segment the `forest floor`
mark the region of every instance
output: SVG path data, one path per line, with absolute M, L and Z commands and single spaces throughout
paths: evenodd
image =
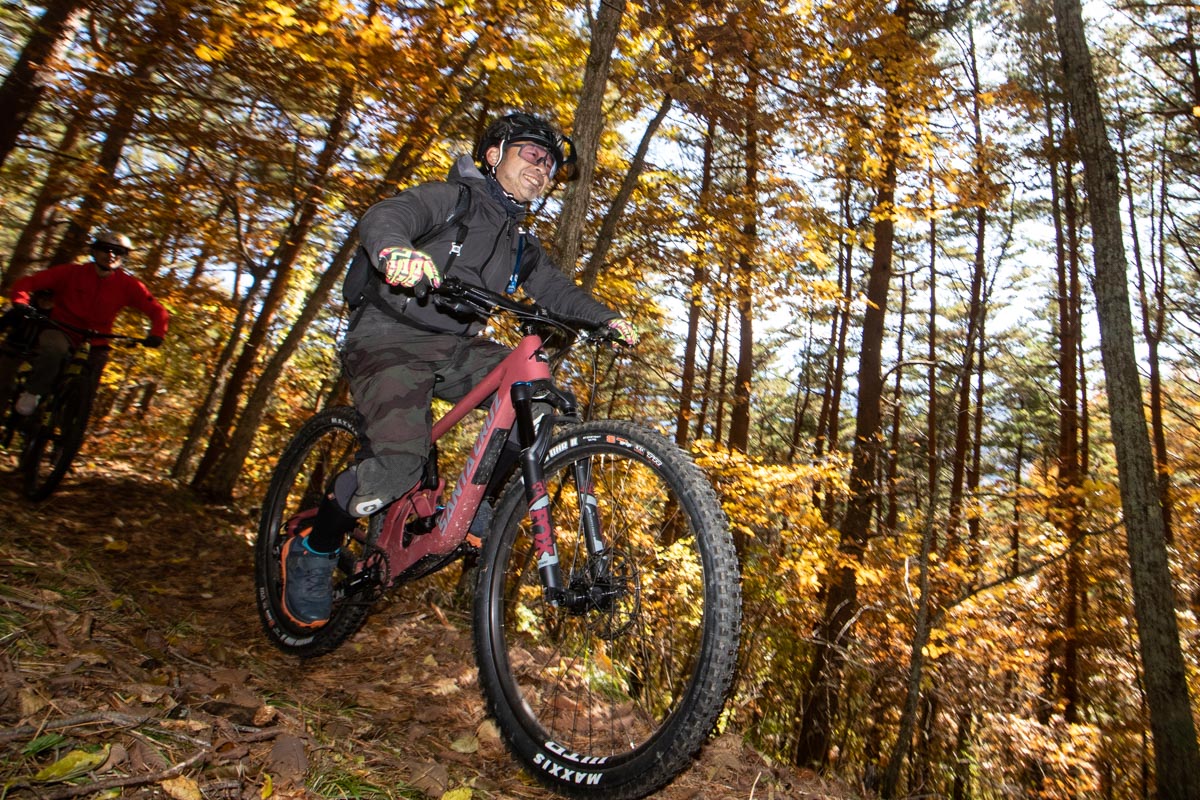
M 24 501 L 11 456 L 0 454 L 0 787 L 0 798 L 155 797 L 176 800 L 243 800 L 275 798 L 552 798 L 512 761 L 484 713 L 470 643 L 469 618 L 451 590 L 430 579 L 382 601 L 361 631 L 338 651 L 305 663 L 276 651 L 261 633 L 253 596 L 253 510 L 207 505 L 169 481 L 148 479 L 123 463 L 90 458 L 86 450 L 57 493 L 40 505 Z M 710 742 L 695 765 L 655 797 L 666 799 L 858 798 L 858 794 L 842 784 L 769 762 L 731 733 Z

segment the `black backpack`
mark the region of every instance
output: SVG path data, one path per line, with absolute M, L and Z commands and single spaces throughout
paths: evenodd
M 357 310 L 366 300 L 381 305 L 379 293 L 382 279 L 372 266 L 365 249 L 360 245 L 349 267 L 342 286 L 343 300 L 351 311 Z M 448 271 L 467 235 L 466 215 L 470 207 L 472 193 L 466 184 L 459 183 L 458 199 L 452 213 L 443 221 L 413 241 L 413 249 L 419 249 L 425 244 L 435 239 L 457 222 L 459 226 L 449 258 L 442 271 Z

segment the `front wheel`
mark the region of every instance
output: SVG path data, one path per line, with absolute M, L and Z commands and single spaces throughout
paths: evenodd
M 263 504 L 255 547 L 255 576 L 257 604 L 261 621 L 268 639 L 284 652 L 304 657 L 316 656 L 333 650 L 360 628 L 369 611 L 370 599 L 364 594 L 348 591 L 349 579 L 362 562 L 364 543 L 367 537 L 365 521 L 360 523 L 359 532 L 346 538 L 333 579 L 334 604 L 329 622 L 319 628 L 309 629 L 295 625 L 282 612 L 282 575 L 281 550 L 287 538 L 287 522 L 300 512 L 315 509 L 331 488 L 335 478 L 354 463 L 359 444 L 357 416 L 352 408 L 337 407 L 316 414 L 299 429 L 279 459 Z
M 596 420 L 558 433 L 545 460 L 545 484 L 556 529 L 563 580 L 579 602 L 551 605 L 544 597 L 522 478 L 518 475 L 503 492 L 483 551 L 475 599 L 475 643 L 482 684 L 489 708 L 512 751 L 533 775 L 559 793 L 572 797 L 637 798 L 663 787 L 690 764 L 717 721 L 733 679 L 740 634 L 741 603 L 740 574 L 728 522 L 710 485 L 688 456 L 663 437 L 631 423 Z M 584 542 L 596 532 L 607 547 L 600 555 L 589 554 Z
M 48 400 L 48 409 L 35 412 L 41 419 L 32 423 L 28 433 L 26 445 L 22 453 L 20 467 L 24 474 L 25 492 L 29 499 L 39 501 L 46 498 L 57 488 L 83 443 L 93 397 L 90 378 L 84 373 L 66 381 Z

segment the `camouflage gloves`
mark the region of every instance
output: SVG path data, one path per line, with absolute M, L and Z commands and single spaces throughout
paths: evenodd
M 434 289 L 441 284 L 441 275 L 435 262 L 426 254 L 418 250 L 397 247 L 383 249 L 379 255 L 379 267 L 388 285 L 409 288 L 414 287 L 426 278 Z

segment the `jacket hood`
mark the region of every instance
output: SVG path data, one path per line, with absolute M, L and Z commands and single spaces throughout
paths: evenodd
M 449 181 L 472 182 L 477 181 L 481 183 L 485 181 L 485 177 L 476 164 L 471 156 L 467 155 L 463 155 L 458 157 L 454 164 L 450 168 L 448 175 Z
M 471 156 L 460 156 L 449 170 L 448 178 L 449 182 L 460 182 L 478 190 L 502 207 L 509 217 L 518 220 L 526 216 L 529 206 L 516 200 L 503 189 L 495 178 L 482 173 Z

